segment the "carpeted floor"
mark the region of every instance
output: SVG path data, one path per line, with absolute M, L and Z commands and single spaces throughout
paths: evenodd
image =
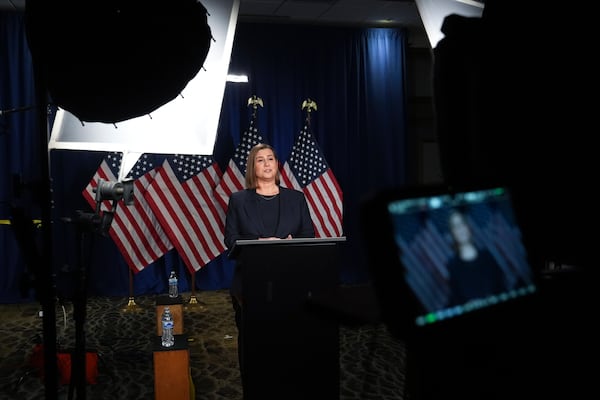
M 96 383 L 86 385 L 85 398 L 90 399 L 124 399 L 129 400 L 154 399 L 153 341 L 156 335 L 156 296 L 141 296 L 134 299 L 136 305 L 128 305 L 128 298 L 89 298 L 86 303 L 85 334 L 86 350 L 98 353 L 98 373 Z M 189 302 L 191 293 L 184 293 L 184 330 L 189 342 L 192 382 L 196 399 L 216 400 L 221 399 L 233 400 L 242 399 L 242 393 L 237 355 L 237 333 L 228 290 L 196 292 L 197 303 Z M 340 399 L 370 400 L 405 399 L 405 345 L 391 336 L 384 325 L 374 322 L 359 324 L 340 324 Z M 45 399 L 45 385 L 34 365 L 36 344 L 42 344 L 43 318 L 39 316 L 40 305 L 36 303 L 0 305 L 0 313 L 2 317 L 0 351 L 0 400 L 24 400 Z M 56 304 L 56 331 L 59 351 L 74 348 L 76 333 L 72 303 Z M 59 384 L 57 399 L 75 398 L 69 384 Z

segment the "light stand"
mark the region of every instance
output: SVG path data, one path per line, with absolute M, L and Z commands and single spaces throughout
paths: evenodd
M 63 218 L 64 221 L 74 223 L 76 227 L 78 246 L 78 267 L 76 271 L 75 281 L 78 285 L 75 291 L 73 300 L 75 328 L 75 347 L 72 359 L 71 379 L 69 390 L 69 398 L 71 398 L 74 390 L 77 394 L 77 399 L 85 399 L 86 391 L 86 372 L 85 327 L 87 295 L 87 278 L 86 274 L 87 266 L 85 259 L 85 246 L 87 234 L 92 233 L 97 233 L 107 237 L 119 200 L 123 199 L 128 205 L 133 203 L 133 182 L 108 182 L 100 179 L 95 190 L 96 209 L 95 213 L 87 213 L 77 210 L 75 219 Z M 109 211 L 101 211 L 101 204 L 108 200 L 113 200 Z
M 69 389 L 69 399 L 73 398 L 74 390 L 78 399 L 85 399 L 86 380 L 85 335 L 86 304 L 87 298 L 86 264 L 84 260 L 85 252 L 85 242 L 86 234 L 95 230 L 101 223 L 101 217 L 95 214 L 78 211 L 75 219 L 63 218 L 63 221 L 75 223 L 76 228 L 78 248 L 77 259 L 77 267 L 75 270 L 75 281 L 77 285 L 73 297 L 73 315 L 75 323 L 75 347 L 74 351 L 71 355 L 72 364 L 70 384 Z
M 41 162 L 41 169 L 40 173 L 43 180 L 39 190 L 39 203 L 41 210 L 42 245 L 33 267 L 36 281 L 36 292 L 42 307 L 43 315 L 44 370 L 45 398 L 49 400 L 56 398 L 58 393 L 58 377 L 56 331 L 56 315 L 55 304 L 56 290 L 52 264 L 53 254 L 53 249 L 51 222 L 52 218 L 52 188 L 50 172 L 50 162 L 48 150 L 48 141 L 49 125 L 48 127 L 46 80 L 43 72 L 38 63 L 34 62 L 35 95 L 37 104 L 36 111 L 37 128 L 40 136 L 37 145 L 37 154 Z

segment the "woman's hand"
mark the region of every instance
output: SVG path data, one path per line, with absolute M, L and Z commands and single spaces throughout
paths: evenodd
M 262 238 L 263 237 L 257 239 L 260 240 L 282 240 L 282 238 L 276 237 L 268 237 Z M 290 233 L 285 239 L 292 239 L 292 235 Z

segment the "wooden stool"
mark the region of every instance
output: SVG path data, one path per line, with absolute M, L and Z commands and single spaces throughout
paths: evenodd
M 161 320 L 163 311 L 165 306 L 169 306 L 173 318 L 174 326 L 173 331 L 174 335 L 184 334 L 183 313 L 183 299 L 181 295 L 174 298 L 172 298 L 167 295 L 159 295 L 156 300 L 156 311 L 157 331 L 157 335 L 162 336 L 162 322 Z
M 186 335 L 175 335 L 175 342 L 173 346 L 169 347 L 163 347 L 161 343 L 161 336 L 156 336 L 154 344 L 153 360 L 154 366 L 154 378 L 155 400 L 191 400 L 191 396 L 193 384 L 191 378 L 189 349 Z

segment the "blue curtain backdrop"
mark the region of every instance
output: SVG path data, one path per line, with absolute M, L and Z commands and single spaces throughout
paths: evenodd
M 214 154 L 223 171 L 250 120 L 249 97 L 256 95 L 263 99 L 264 107 L 258 109 L 258 127 L 263 138 L 276 148 L 283 163 L 288 158 L 295 138 L 304 124 L 305 113 L 301 108 L 302 101 L 311 97 L 317 104 L 318 110 L 312 114 L 313 132 L 344 193 L 344 233 L 348 242 L 343 246 L 341 280 L 345 283 L 366 283 L 369 277 L 358 218 L 359 207 L 364 197 L 385 187 L 403 185 L 406 180 L 405 56 L 406 34 L 400 29 L 332 27 L 268 24 L 249 24 L 240 22 L 237 27 L 230 67 L 230 73 L 246 73 L 249 77 L 249 84 L 227 83 Z M 81 263 L 85 264 L 89 295 L 128 296 L 130 282 L 129 269 L 110 238 L 91 234 L 81 243 L 73 226 L 63 221 L 64 217 L 73 217 L 77 210 L 91 211 L 81 193 L 106 154 L 102 152 L 54 150 L 50 155 L 53 196 L 53 259 L 50 264 L 54 270 L 58 295 L 68 297 L 74 285 L 72 271 Z M 11 204 L 22 205 L 33 218 L 39 218 L 39 210 L 15 192 L 15 176 L 32 185 L 20 185 L 20 192 L 33 193 L 42 161 L 36 158 L 35 147 L 42 138 L 35 124 L 35 113 L 28 109 L 2 114 L 0 120 L 0 220 L 11 220 Z M 0 111 L 12 110 L 35 105 L 32 61 L 27 45 L 22 14 L 0 12 Z M 30 301 L 35 295 L 28 282 L 32 268 L 28 267 L 10 225 L 2 224 L 0 228 L 0 302 Z M 132 277 L 134 295 L 166 292 L 167 274 L 173 268 L 181 277 L 180 291 L 191 289 L 190 275 L 176 252 L 173 250 Z M 229 288 L 233 264 L 224 253 L 195 274 L 196 288 L 200 291 Z

